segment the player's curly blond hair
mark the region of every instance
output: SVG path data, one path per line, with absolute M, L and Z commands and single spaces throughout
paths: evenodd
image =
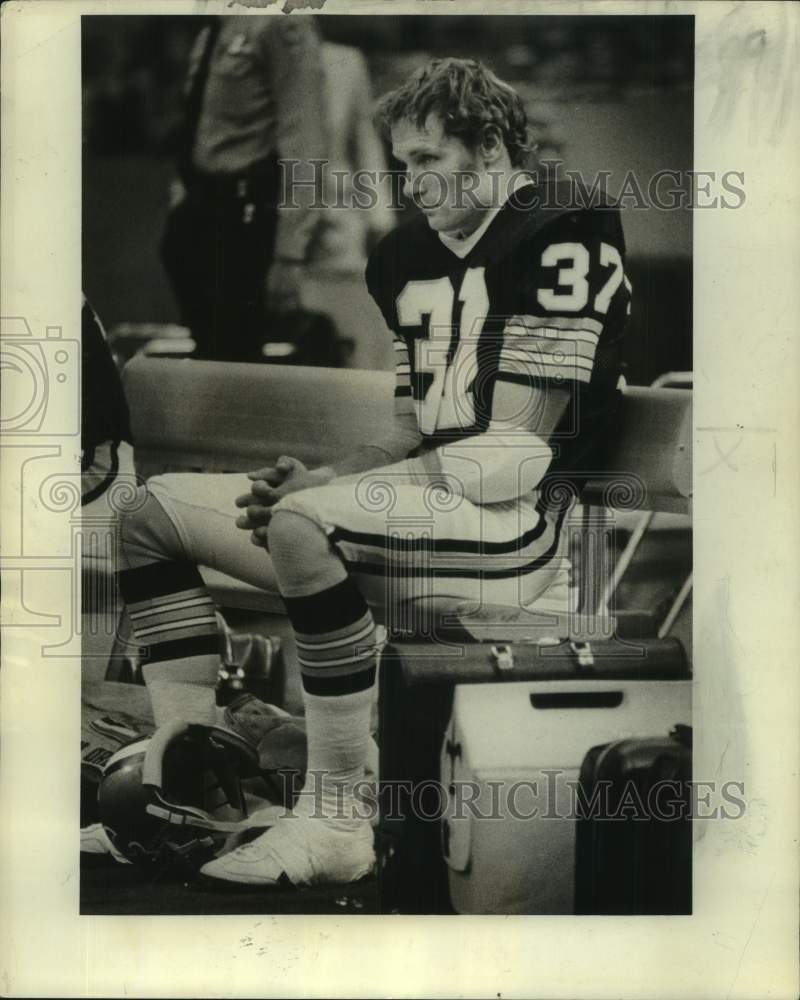
M 526 167 L 536 149 L 529 141 L 527 116 L 520 97 L 512 87 L 501 80 L 482 63 L 471 59 L 437 58 L 417 70 L 403 85 L 385 95 L 377 106 L 376 121 L 384 135 L 388 136 L 393 125 L 405 118 L 421 129 L 432 111 L 440 116 L 446 133 L 459 137 L 472 150 L 481 142 L 486 126 L 493 125 L 498 128 L 514 167 Z

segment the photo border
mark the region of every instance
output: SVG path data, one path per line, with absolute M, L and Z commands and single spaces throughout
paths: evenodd
M 78 917 L 78 755 L 63 750 L 78 744 L 80 659 L 40 657 L 43 610 L 58 618 L 67 606 L 60 561 L 72 554 L 64 523 L 40 497 L 20 508 L 20 481 L 54 449 L 66 475 L 79 471 L 79 439 L 51 434 L 29 443 L 5 434 L 2 441 L 4 606 L 3 669 L 0 675 L 0 900 L 8 916 L 0 933 L 0 980 L 6 993 L 21 996 L 257 996 L 725 997 L 797 996 L 797 841 L 798 679 L 791 635 L 796 628 L 798 525 L 798 272 L 798 39 L 800 7 L 777 3 L 640 3 L 496 2 L 491 13 L 696 14 L 695 169 L 744 171 L 747 199 L 739 211 L 699 210 L 694 217 L 695 484 L 694 523 L 695 714 L 701 722 L 695 750 L 695 774 L 746 782 L 748 813 L 736 824 L 707 823 L 696 844 L 693 917 L 336 917 L 332 916 Z M 2 6 L 2 314 L 25 319 L 36 339 L 60 327 L 65 339 L 79 337 L 81 271 L 80 14 L 111 12 L 108 4 L 75 0 L 41 0 Z M 447 0 L 383 3 L 327 1 L 321 13 L 453 14 Z M 264 13 L 221 3 L 120 1 L 112 13 Z M 458 14 L 479 13 L 487 5 L 463 2 Z M 64 421 L 73 420 L 75 400 L 64 398 Z

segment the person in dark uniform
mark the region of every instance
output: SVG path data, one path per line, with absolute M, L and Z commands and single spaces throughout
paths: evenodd
M 180 308 L 182 322 L 189 327 L 197 346 L 195 358 L 241 361 L 258 361 L 267 330 L 267 311 L 284 312 L 298 307 L 300 282 L 315 222 L 315 167 L 310 161 L 323 158 L 328 147 L 319 34 L 312 20 L 304 17 L 225 16 L 208 18 L 193 47 L 186 88 L 186 111 L 179 158 L 180 181 L 173 185 L 172 203 L 161 247 L 162 258 Z M 279 207 L 284 173 L 294 181 L 286 207 Z

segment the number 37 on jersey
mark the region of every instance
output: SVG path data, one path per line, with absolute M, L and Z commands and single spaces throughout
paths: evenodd
M 422 434 L 446 430 L 468 430 L 476 425 L 476 389 L 494 379 L 518 381 L 534 377 L 558 383 L 590 382 L 598 348 L 607 326 L 621 327 L 630 311 L 631 286 L 619 250 L 610 242 L 596 242 L 590 247 L 580 242 L 551 242 L 538 251 L 536 265 L 523 292 L 492 272 L 491 264 L 469 267 L 439 278 L 408 280 L 396 298 L 397 333 L 410 335 L 396 341 L 399 394 L 411 394 Z M 498 346 L 494 351 L 487 344 L 491 340 Z M 408 342 L 412 356 L 405 353 Z

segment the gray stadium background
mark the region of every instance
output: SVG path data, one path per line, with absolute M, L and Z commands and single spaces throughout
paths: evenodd
M 322 16 L 317 19 L 325 38 L 359 47 L 367 57 L 376 97 L 432 55 L 462 55 L 481 58 L 518 89 L 525 99 L 543 157 L 561 157 L 566 169 L 578 169 L 589 179 L 598 171 L 611 170 L 610 192 L 615 193 L 627 171 L 634 170 L 642 186 L 659 170 L 689 171 L 693 165 L 693 20 L 689 17 L 657 17 Z M 166 16 L 86 16 L 82 19 L 84 110 L 83 223 L 84 289 L 109 327 L 121 322 L 176 322 L 177 311 L 156 253 L 167 205 L 167 188 L 174 171 L 174 138 L 180 112 L 180 90 L 189 48 L 198 26 L 195 18 Z M 628 208 L 624 213 L 631 276 L 635 292 L 627 376 L 630 383 L 647 384 L 664 371 L 692 369 L 691 212 L 686 208 L 670 211 Z M 376 315 L 359 278 L 330 280 L 320 273 L 307 283 L 309 304 L 332 312 L 343 335 L 357 339 L 355 362 L 366 367 L 389 367 L 390 357 L 373 335 Z

